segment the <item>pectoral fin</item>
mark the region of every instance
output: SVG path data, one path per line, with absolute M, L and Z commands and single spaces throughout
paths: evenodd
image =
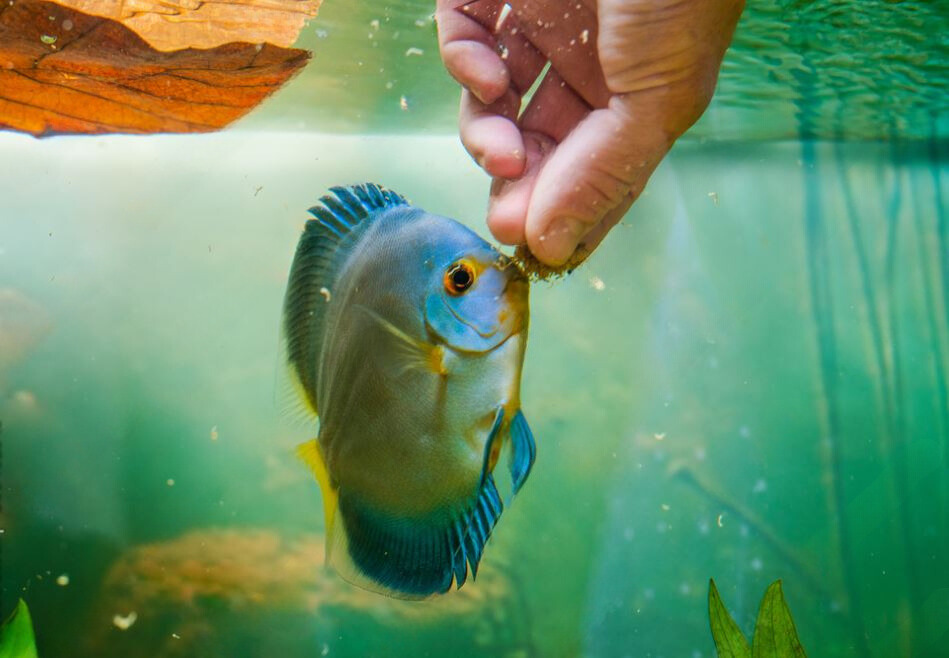
M 360 305 L 356 307 L 362 310 L 378 324 L 387 334 L 395 339 L 395 354 L 400 366 L 399 374 L 415 369 L 442 375 L 448 374 L 444 364 L 444 348 L 426 341 L 412 337 L 397 326 L 368 307 Z

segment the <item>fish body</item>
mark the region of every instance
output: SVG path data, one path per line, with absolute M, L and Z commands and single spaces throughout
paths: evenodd
M 293 262 L 284 307 L 287 366 L 307 409 L 319 417 L 319 436 L 299 451 L 317 475 L 324 496 L 329 560 L 345 578 L 366 588 L 404 598 L 423 598 L 464 584 L 469 568 L 475 574 L 485 544 L 504 507 L 492 476 L 501 448 L 507 444 L 514 492 L 523 484 L 535 459 L 534 441 L 520 408 L 519 388 L 528 327 L 528 281 L 518 267 L 472 231 L 453 220 L 415 208 L 394 192 L 370 184 L 334 189 L 312 209 Z

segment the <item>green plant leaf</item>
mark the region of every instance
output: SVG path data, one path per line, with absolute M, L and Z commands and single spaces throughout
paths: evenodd
M 799 640 L 789 609 L 783 596 L 781 581 L 779 580 L 771 584 L 765 593 L 760 606 L 753 642 L 753 658 L 806 658 L 806 654 Z
M 710 579 L 709 590 L 709 615 L 711 631 L 719 658 L 752 658 L 751 650 L 746 639 L 739 628 L 726 609 L 720 597 L 713 579 Z
M 16 608 L 0 629 L 0 658 L 38 658 L 35 645 L 35 641 L 31 619 L 28 609 L 24 601 L 20 599 Z

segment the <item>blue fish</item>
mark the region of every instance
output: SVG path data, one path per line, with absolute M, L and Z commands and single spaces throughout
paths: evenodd
M 361 587 L 401 598 L 425 598 L 464 585 L 469 571 L 475 578 L 484 547 L 504 508 L 493 474 L 502 446 L 509 446 L 509 470 L 514 494 L 522 487 L 535 460 L 535 442 L 520 407 L 519 389 L 528 328 L 528 280 L 515 263 L 462 224 L 409 205 L 402 196 L 371 183 L 349 187 L 335 187 L 311 210 L 294 258 L 284 302 L 283 325 L 287 368 L 304 407 L 320 420 L 317 439 L 302 444 L 297 452 L 314 472 L 322 490 L 327 537 L 327 561 L 346 579 Z

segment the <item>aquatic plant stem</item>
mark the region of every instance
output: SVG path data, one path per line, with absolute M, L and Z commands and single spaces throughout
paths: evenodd
M 903 351 L 901 318 L 898 307 L 900 297 L 899 280 L 907 268 L 897 267 L 900 244 L 899 240 L 903 210 L 903 176 L 904 172 L 901 144 L 893 140 L 889 162 L 884 162 L 884 170 L 889 169 L 893 172 L 886 207 L 887 235 L 885 261 L 885 276 L 887 311 L 889 320 L 892 374 L 892 398 L 894 402 L 893 432 L 887 447 L 891 453 L 887 461 L 891 466 L 895 488 L 895 508 L 902 546 L 908 587 L 909 613 L 904 632 L 904 648 L 907 655 L 912 655 L 912 643 L 915 636 L 914 628 L 920 606 L 919 583 L 914 535 L 910 526 L 909 512 L 912 508 L 909 492 L 909 469 L 907 443 L 908 434 L 905 416 L 904 375 L 902 360 Z M 886 189 L 885 185 L 880 185 L 881 191 Z
M 927 227 L 924 223 L 922 195 L 920 176 L 911 176 L 912 212 L 914 220 L 920 276 L 923 292 L 929 341 L 934 350 L 933 369 L 936 392 L 935 400 L 936 414 L 939 419 L 939 427 L 933 438 L 938 443 L 943 465 L 949 467 L 946 463 L 949 440 L 949 386 L 947 386 L 947 353 L 944 335 L 940 330 L 938 303 L 934 289 L 933 267 L 926 239 Z M 938 502 L 935 516 L 937 520 L 939 537 L 947 537 L 949 517 L 949 472 L 944 468 L 942 472 Z
M 943 312 L 947 329 L 949 329 L 949 221 L 946 217 L 946 211 L 941 182 L 942 168 L 945 158 L 941 151 L 946 148 L 947 140 L 939 138 L 939 131 L 936 122 L 937 118 L 934 114 L 928 143 L 929 169 L 932 179 L 938 243 L 939 262 L 941 275 Z M 943 451 L 945 465 L 949 468 L 949 441 Z
M 861 602 L 856 590 L 857 577 L 851 558 L 853 547 L 849 521 L 846 516 L 841 450 L 839 445 L 840 425 L 836 386 L 837 363 L 831 290 L 829 282 L 829 258 L 826 247 L 815 143 L 806 138 L 802 142 L 805 248 L 812 314 L 817 344 L 818 368 L 818 416 L 821 426 L 825 481 L 830 525 L 828 529 L 836 548 L 838 566 L 843 577 L 847 605 L 854 631 L 854 640 L 858 655 L 871 656 L 863 619 Z M 807 114 L 802 110 L 801 122 L 807 124 Z
M 849 231 L 860 274 L 860 280 L 877 371 L 875 382 L 883 421 L 880 425 L 877 444 L 882 467 L 886 470 L 886 494 L 894 510 L 899 510 L 897 521 L 909 586 L 910 623 L 908 627 L 902 629 L 905 648 L 909 646 L 913 637 L 912 620 L 916 615 L 918 596 L 918 579 L 911 534 L 908 522 L 908 505 L 905 466 L 905 455 L 900 459 L 894 458 L 899 449 L 893 446 L 905 433 L 898 407 L 899 380 L 893 370 L 898 367 L 899 349 L 893 344 L 897 337 L 895 298 L 890 274 L 895 256 L 897 230 L 894 225 L 901 206 L 899 167 L 893 167 L 895 177 L 889 196 L 881 200 L 887 209 L 888 246 L 884 292 L 882 299 L 877 293 L 863 235 L 860 215 L 845 164 L 846 160 L 840 142 L 836 142 L 834 154 Z M 880 170 L 880 189 L 886 190 L 884 175 L 891 167 L 884 161 Z
M 939 138 L 935 115 L 932 120 L 932 125 L 928 147 L 929 170 L 932 178 L 938 249 L 939 265 L 941 276 L 943 313 L 946 331 L 949 332 L 949 221 L 947 217 L 942 185 L 942 164 L 945 160 L 945 155 L 942 151 L 946 148 L 947 141 Z M 945 469 L 944 482 L 944 496 L 949 497 L 949 430 L 948 428 L 942 444 L 942 458 Z

